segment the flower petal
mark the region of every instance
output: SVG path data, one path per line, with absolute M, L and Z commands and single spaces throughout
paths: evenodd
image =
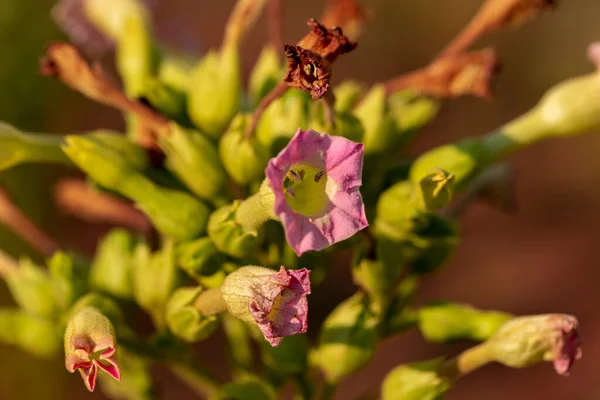
M 88 368 L 80 368 L 79 371 L 84 381 L 86 388 L 91 392 L 93 392 L 95 388 L 97 375 L 97 367 L 95 363 L 91 363 L 91 366 Z
M 108 357 L 101 356 L 99 360 L 95 361 L 99 367 L 113 377 L 115 380 L 120 381 L 120 369 L 117 362 L 116 358 L 113 354 L 112 356 Z

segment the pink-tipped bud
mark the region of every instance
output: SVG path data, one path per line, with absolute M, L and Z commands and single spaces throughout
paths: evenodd
M 79 371 L 88 390 L 93 391 L 96 384 L 98 369 L 103 370 L 116 380 L 120 381 L 120 370 L 116 358 L 116 342 L 113 325 L 108 318 L 93 307 L 85 307 L 70 319 L 65 332 L 64 342 L 65 350 L 65 367 L 70 372 Z

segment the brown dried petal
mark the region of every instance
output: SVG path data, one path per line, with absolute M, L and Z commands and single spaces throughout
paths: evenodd
M 369 9 L 360 5 L 354 0 L 329 0 L 328 4 L 320 20 L 322 25 L 332 28 L 337 27 L 342 28 L 346 36 L 355 40 L 361 35 L 366 23 L 372 19 L 373 15 Z
M 495 51 L 491 48 L 459 55 L 443 57 L 437 60 L 426 68 L 407 74 L 388 82 L 386 86 L 387 91 L 391 93 L 402 89 L 411 88 L 428 95 L 445 98 L 452 98 L 464 95 L 472 95 L 477 97 L 488 98 L 492 97 L 491 83 L 499 71 L 499 61 Z
M 288 72 L 284 80 L 290 87 L 303 90 L 310 92 L 314 100 L 319 99 L 324 96 L 328 89 L 331 72 L 329 63 L 318 54 L 299 46 L 291 45 L 285 45 L 285 54 L 288 60 Z
M 310 18 L 307 23 L 312 30 L 298 43 L 298 46 L 308 49 L 322 57 L 329 62 L 334 62 L 338 55 L 347 53 L 356 48 L 357 44 L 348 39 L 343 33 L 340 27 L 329 29 L 322 25 L 314 19 Z

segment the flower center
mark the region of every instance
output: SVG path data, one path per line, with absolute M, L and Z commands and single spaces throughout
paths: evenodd
M 329 198 L 326 192 L 327 176 L 324 170 L 313 166 L 302 164 L 298 164 L 289 170 L 284 180 L 284 189 L 286 201 L 292 210 L 305 216 L 316 216 L 324 211 L 327 207 L 329 203 Z

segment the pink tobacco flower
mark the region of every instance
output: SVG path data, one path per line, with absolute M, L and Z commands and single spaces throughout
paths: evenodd
M 555 341 L 553 348 L 553 365 L 556 372 L 560 375 L 567 376 L 574 362 L 582 357 L 582 341 L 578 329 L 578 322 L 574 317 L 558 315 L 554 321 L 556 334 Z
M 305 269 L 297 270 L 287 270 L 282 266 L 278 272 L 263 267 L 245 266 L 230 274 L 225 280 L 221 288 L 221 294 L 231 314 L 245 321 L 257 324 L 266 340 L 274 347 L 278 346 L 282 339 L 287 336 L 304 333 L 307 331 L 307 323 L 308 307 L 307 296 L 310 292 L 309 271 Z
M 352 236 L 358 231 L 368 226 L 363 201 L 359 189 L 362 184 L 362 176 L 364 148 L 363 144 L 354 142 L 342 137 L 318 133 L 312 130 L 305 131 L 298 129 L 295 135 L 288 144 L 277 156 L 270 160 L 266 169 L 266 176 L 275 197 L 275 214 L 281 219 L 288 242 L 298 255 L 311 250 L 320 250 Z
M 120 370 L 115 356 L 116 346 L 112 324 L 105 316 L 92 307 L 86 307 L 77 314 L 70 320 L 65 333 L 65 365 L 67 370 L 72 373 L 79 370 L 85 385 L 89 391 L 94 391 L 99 368 L 118 381 L 120 380 Z

